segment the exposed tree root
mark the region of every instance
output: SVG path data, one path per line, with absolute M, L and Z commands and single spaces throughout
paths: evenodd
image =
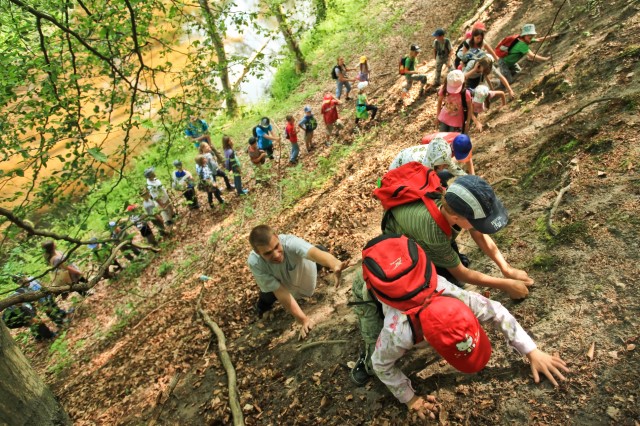
M 223 332 L 220 328 L 201 307 L 201 303 L 204 287 L 203 282 L 196 306 L 196 310 L 206 324 L 216 336 L 218 343 L 218 349 L 221 361 L 228 377 L 228 383 L 229 405 L 232 413 L 233 423 L 234 426 L 244 426 L 243 416 L 238 397 L 236 377 L 236 372 L 227 350 L 225 336 Z

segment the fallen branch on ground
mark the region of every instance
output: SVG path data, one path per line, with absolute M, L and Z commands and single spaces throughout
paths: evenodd
M 475 15 L 471 18 L 463 23 L 460 28 L 464 32 L 474 23 L 475 23 L 485 10 L 492 4 L 494 0 L 488 0 L 478 9 Z
M 149 424 L 149 426 L 153 426 L 157 423 L 158 419 L 162 413 L 165 404 L 169 399 L 177 384 L 179 382 L 180 374 L 178 371 L 172 378 L 170 382 L 166 391 L 164 392 L 160 392 L 157 398 L 156 402 L 156 406 L 160 405 L 160 407 Z
M 547 229 L 549 233 L 553 236 L 557 236 L 557 231 L 553 228 L 552 224 L 553 218 L 562 198 L 567 191 L 571 188 L 571 182 L 569 184 L 562 188 L 559 192 L 554 203 L 553 204 L 549 212 L 547 223 Z
M 196 310 L 210 330 L 214 333 L 218 341 L 218 348 L 221 361 L 225 369 L 228 379 L 228 383 L 229 405 L 232 413 L 233 423 L 234 426 L 244 426 L 243 416 L 238 397 L 236 378 L 236 372 L 227 350 L 225 335 L 216 322 L 215 323 L 202 308 L 201 303 L 204 287 L 203 282 L 198 298 L 196 306 Z
M 498 184 L 503 182 L 504 181 L 510 181 L 516 183 L 517 183 L 517 179 L 510 177 L 502 177 L 500 178 L 494 182 L 493 182 L 489 185 L 494 186 L 495 186 Z
M 324 341 L 317 341 L 297 346 L 296 349 L 299 352 L 303 351 L 307 349 L 326 344 L 344 344 L 349 342 L 346 340 L 326 340 Z

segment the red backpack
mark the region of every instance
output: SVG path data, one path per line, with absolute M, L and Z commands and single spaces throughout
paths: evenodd
M 378 188 L 374 190 L 374 196 L 380 200 L 386 212 L 382 224 L 382 231 L 384 232 L 390 211 L 394 207 L 422 200 L 434 220 L 439 227 L 449 238 L 452 234 L 451 227 L 440 211 L 434 200 L 440 198 L 444 190 L 440 180 L 435 171 L 414 160 L 386 173 L 381 180 Z
M 513 34 L 502 39 L 495 48 L 495 52 L 498 58 L 503 58 L 507 56 L 509 52 L 517 42 L 520 35 L 518 34 Z
M 418 343 L 424 340 L 424 335 L 419 317 L 420 314 L 434 296 L 439 295 L 435 292 L 437 285 L 437 276 L 435 265 L 431 262 L 422 248 L 414 241 L 402 235 L 392 234 L 386 234 L 375 238 L 368 242 L 364 248 L 362 254 L 363 277 L 369 291 L 373 293 L 376 299 L 392 307 L 403 311 L 408 317 L 413 334 L 414 343 Z
M 399 73 L 400 75 L 404 75 L 406 72 L 407 71 L 406 66 L 406 60 L 409 58 L 406 56 L 404 56 L 400 59 L 399 64 Z

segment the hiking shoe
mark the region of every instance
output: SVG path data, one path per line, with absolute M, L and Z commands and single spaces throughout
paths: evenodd
M 238 195 L 242 196 L 243 195 L 247 195 L 249 192 L 249 190 L 247 189 L 242 189 L 240 193 Z
M 369 381 L 370 377 L 369 373 L 366 371 L 365 356 L 361 355 L 361 357 L 357 361 L 355 365 L 350 372 L 350 377 L 352 381 L 358 386 L 363 386 Z

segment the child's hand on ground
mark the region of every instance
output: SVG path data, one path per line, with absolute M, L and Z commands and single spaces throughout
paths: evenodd
M 435 419 L 435 415 L 438 411 L 437 403 L 435 396 L 430 395 L 425 398 L 417 395 L 415 395 L 410 401 L 406 403 L 407 407 L 409 408 L 410 412 L 415 412 L 421 420 L 426 420 L 427 415 L 431 419 Z
M 511 299 L 516 300 L 523 299 L 528 296 L 529 291 L 526 283 L 523 281 L 513 279 L 509 279 L 509 286 L 503 290 L 507 293 Z
M 562 360 L 559 356 L 553 356 L 537 349 L 536 349 L 526 355 L 531 364 L 531 369 L 535 383 L 540 383 L 539 373 L 542 372 L 554 386 L 559 386 L 554 376 L 562 380 L 566 380 L 561 371 L 570 372 L 566 365 L 566 362 Z
M 483 126 L 480 122 L 476 122 L 476 127 L 478 131 L 478 132 L 482 132 L 484 127 Z
M 529 277 L 526 271 L 511 267 L 512 266 L 508 266 L 501 272 L 505 278 L 511 278 L 511 279 L 523 281 L 525 285 L 529 286 L 533 284 L 533 279 Z
M 306 338 L 312 329 L 314 325 L 313 321 L 309 318 L 305 316 L 305 320 L 303 322 L 300 326 L 299 336 L 299 340 L 302 340 Z

